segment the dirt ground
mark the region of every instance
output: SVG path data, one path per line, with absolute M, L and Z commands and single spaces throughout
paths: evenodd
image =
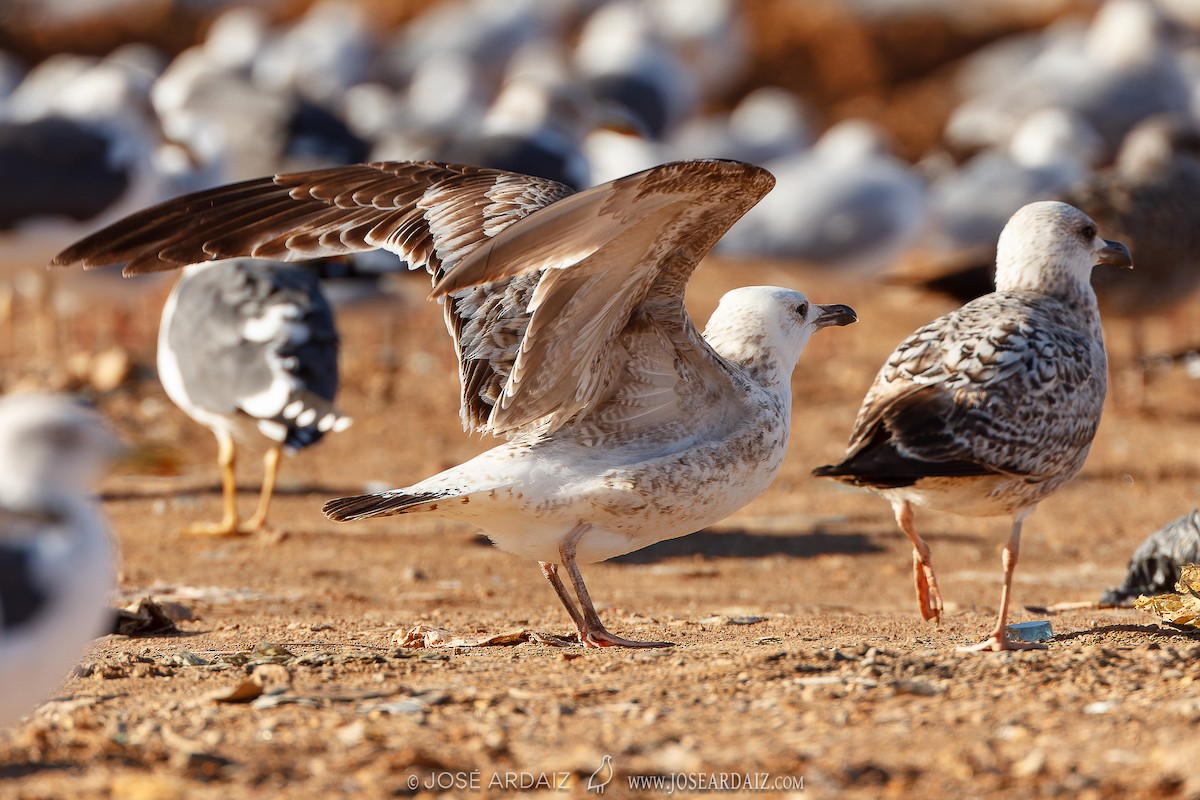
M 100 638 L 54 698 L 0 738 L 0 796 L 26 798 L 378 797 L 448 790 L 455 795 L 488 796 L 519 790 L 580 795 L 609 755 L 615 796 L 754 787 L 815 797 L 946 796 L 1199 797 L 1200 635 L 1169 630 L 1134 610 L 1032 611 L 1025 607 L 1091 599 L 1120 579 L 1128 555 L 1145 534 L 1196 504 L 1200 398 L 1186 375 L 1167 373 L 1151 382 L 1146 410 L 1109 406 L 1085 471 L 1030 518 L 1016 578 L 1014 621 L 1049 618 L 1057 635 L 1046 652 L 965 655 L 954 647 L 980 639 L 994 619 L 1007 520 L 918 514 L 934 553 L 948 613 L 940 630 L 921 622 L 914 604 L 908 544 L 894 528 L 888 504 L 869 494 L 809 477 L 809 470 L 839 456 L 862 395 L 883 358 L 906 332 L 949 308 L 946 302 L 905 289 L 848 283 L 773 266 L 707 261 L 698 272 L 688 302 L 696 318 L 705 319 L 723 290 L 749 283 L 791 284 L 819 302 L 846 302 L 860 311 L 859 324 L 820 333 L 796 370 L 794 432 L 783 474 L 758 501 L 711 529 L 584 570 L 598 607 L 614 633 L 678 643 L 668 650 L 586 650 L 553 642 L 572 626 L 535 565 L 496 550 L 468 526 L 402 517 L 346 525 L 327 522 L 318 511 L 323 500 L 379 483 L 402 486 L 487 447 L 459 429 L 449 342 L 418 277 L 398 313 L 399 375 L 391 399 L 378 361 L 384 318 L 365 311 L 342 313 L 345 382 L 339 405 L 355 416 L 355 426 L 286 462 L 271 533 L 221 541 L 181 537 L 185 524 L 219 514 L 213 441 L 167 402 L 151 371 L 153 321 L 141 320 L 140 379 L 97 400 L 124 436 L 177 475 L 116 474 L 103 485 L 104 504 L 121 551 L 120 599 L 148 596 L 179 602 L 195 615 L 174 636 Z M 514 645 L 403 648 L 392 636 L 419 624 L 471 638 L 525 631 Z M 257 456 L 239 461 L 243 506 L 249 511 L 258 478 Z M 25 360 L 24 371 L 52 377 L 51 363 Z M 247 703 L 217 702 L 237 690 L 259 697 Z

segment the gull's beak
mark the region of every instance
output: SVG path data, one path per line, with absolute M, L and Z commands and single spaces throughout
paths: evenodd
M 819 328 L 831 326 L 844 326 L 857 321 L 857 313 L 849 306 L 838 304 L 831 304 L 818 306 L 820 312 L 814 321 L 815 326 Z
M 1095 251 L 1098 259 L 1098 264 L 1127 268 L 1133 268 L 1133 261 L 1129 250 L 1122 243 L 1103 239 L 1105 246 Z

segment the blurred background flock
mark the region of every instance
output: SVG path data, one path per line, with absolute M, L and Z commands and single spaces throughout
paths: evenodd
M 1191 0 L 997 0 L 983 4 L 935 0 L 268 0 L 7 0 L 0 7 L 0 388 L 108 392 L 153 378 L 159 316 L 176 274 L 121 278 L 119 266 L 90 272 L 44 269 L 50 258 L 69 243 L 140 208 L 183 193 L 263 175 L 371 160 L 429 159 L 491 166 L 548 177 L 580 189 L 672 160 L 708 157 L 740 159 L 768 167 L 779 183 L 717 246 L 718 262 L 743 258 L 822 272 L 827 276 L 938 292 L 960 302 L 989 290 L 996 237 L 1013 211 L 1034 199 L 1064 198 L 1093 215 L 1106 235 L 1131 246 L 1137 270 L 1096 276 L 1105 320 L 1134 320 L 1128 341 L 1109 345 L 1127 374 L 1115 389 L 1136 404 L 1144 398 L 1146 370 L 1196 360 L 1188 300 L 1200 286 L 1200 51 L 1200 5 Z M 428 280 L 383 251 L 311 265 L 342 329 L 348 319 L 370 320 L 365 333 L 343 334 L 342 359 L 369 365 L 372 396 L 387 404 L 404 350 L 397 320 L 423 298 Z M 155 401 L 138 401 L 133 428 L 146 439 L 171 439 Z M 145 469 L 169 473 L 176 467 L 167 447 L 145 461 Z
M 981 4 L 934 0 L 441 0 L 283 0 L 252 3 L 209 0 L 8 0 L 0 9 L 0 303 L 12 347 L 13 316 L 28 312 L 39 321 L 35 341 L 14 349 L 36 356 L 2 379 L 65 388 L 114 388 L 152 357 L 153 326 L 170 280 L 118 281 L 116 271 L 45 273 L 44 263 L 64 245 L 138 208 L 181 193 L 262 175 L 367 160 L 429 159 L 483 164 L 550 177 L 580 188 L 676 159 L 722 156 L 762 164 L 780 179 L 777 188 L 729 233 L 717 253 L 826 268 L 856 279 L 926 286 L 962 299 L 988 290 L 995 238 L 1012 211 L 1035 198 L 1056 197 L 1097 179 L 1172 180 L 1169 203 L 1175 219 L 1200 203 L 1200 6 L 1190 0 L 1002 0 Z M 1158 298 L 1178 306 L 1200 283 L 1189 238 L 1110 293 L 1105 313 L 1137 318 Z M 321 266 L 326 288 L 339 309 L 396 292 L 397 259 L 383 253 Z M 1136 259 L 1152 237 L 1132 216 L 1149 203 L 1105 199 L 1109 209 L 1075 199 L 1111 237 L 1128 241 Z M 385 363 L 395 352 L 385 331 L 375 351 Z M 1130 134 L 1146 124 L 1140 149 Z

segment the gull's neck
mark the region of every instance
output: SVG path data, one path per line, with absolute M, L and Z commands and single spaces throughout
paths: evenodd
M 1039 264 L 1031 266 L 1028 261 L 1020 268 L 1006 269 L 1002 260 L 997 266 L 996 283 L 998 292 L 1027 292 L 1049 297 L 1059 302 L 1067 312 L 1067 317 L 1059 321 L 1085 332 L 1096 341 L 1102 341 L 1102 330 L 1097 299 L 1090 282 L 1090 270 L 1065 268 L 1061 265 Z
M 797 344 L 789 341 L 776 326 L 769 324 L 768 320 L 758 315 L 722 314 L 720 308 L 710 319 L 703 336 L 716 352 L 742 372 L 750 382 L 770 391 L 782 394 L 790 399 L 790 378 L 804 348 L 804 343 Z

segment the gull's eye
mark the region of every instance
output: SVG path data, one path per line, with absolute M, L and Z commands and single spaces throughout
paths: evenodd
M 1095 226 L 1088 224 L 1083 227 L 1080 232 L 1082 237 L 1086 240 L 1090 241 L 1098 235 Z
M 807 319 L 809 308 L 809 302 L 803 302 L 798 305 L 796 309 L 796 313 L 803 319 Z

